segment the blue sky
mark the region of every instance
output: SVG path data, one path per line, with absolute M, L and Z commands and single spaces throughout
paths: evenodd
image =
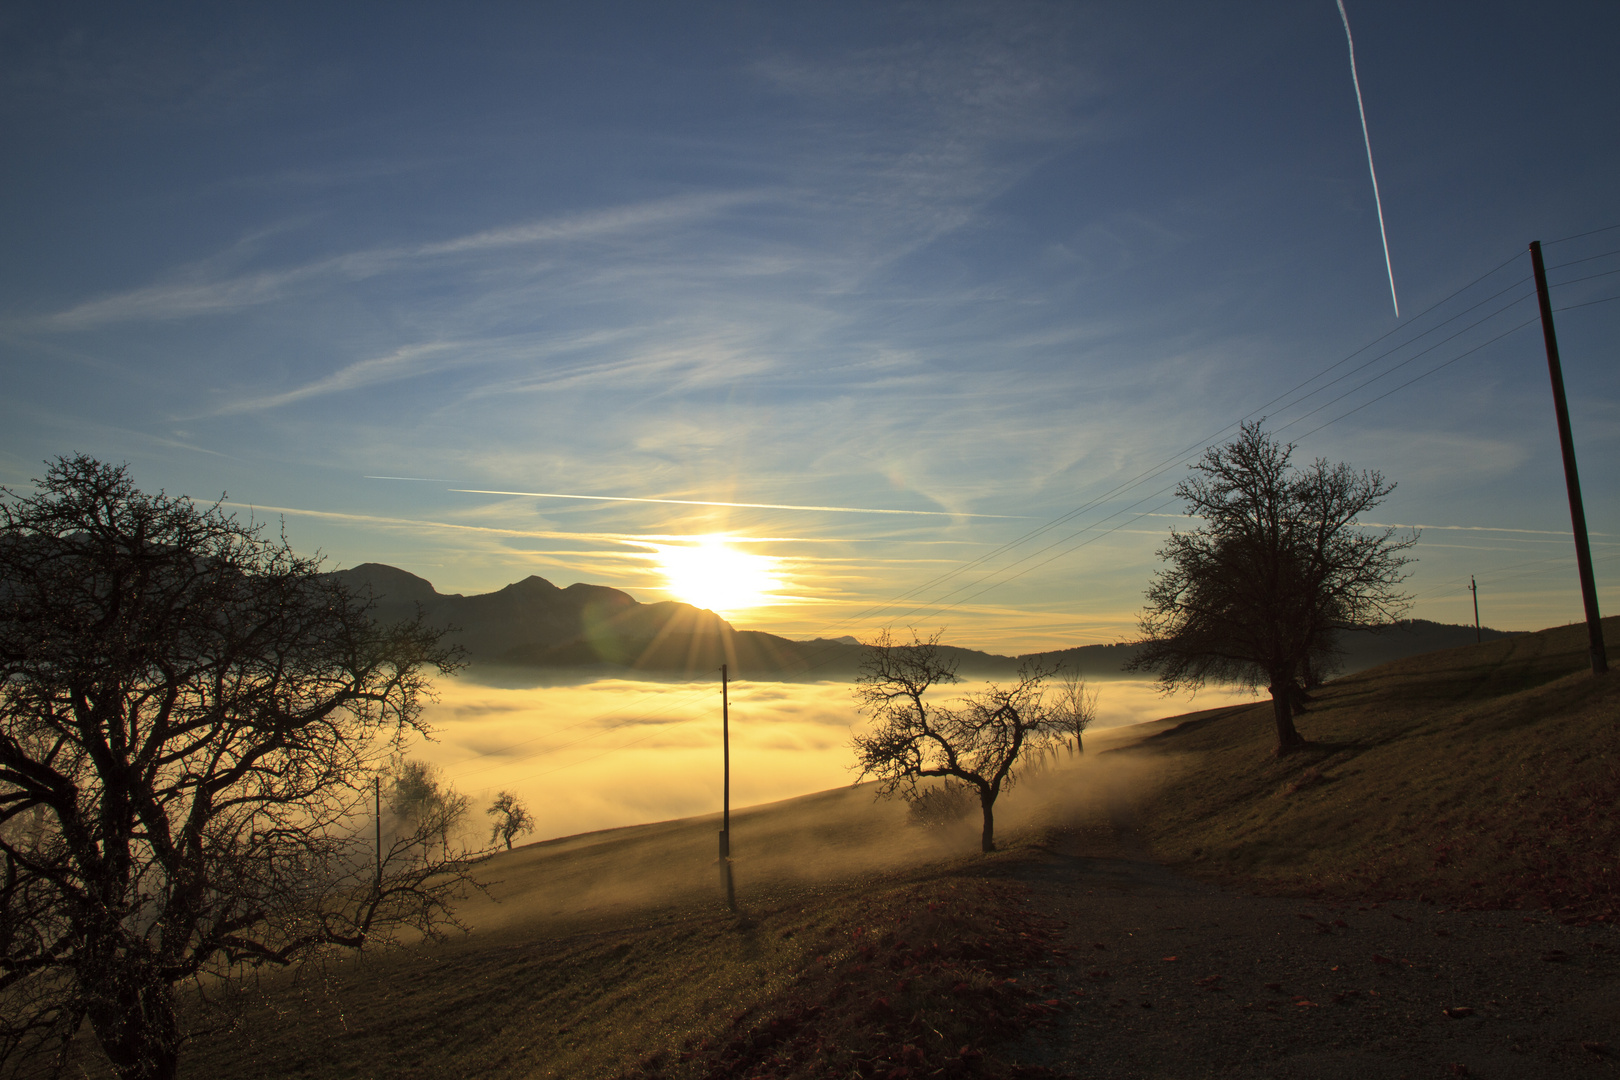
M 1382 471 L 1400 486 L 1374 520 L 1426 526 L 1411 583 L 1419 617 L 1468 622 L 1471 573 L 1487 624 L 1525 630 L 1581 617 L 1545 364 L 1535 326 L 1489 340 L 1529 319 L 1527 247 L 1620 223 L 1620 10 L 1610 4 L 1348 4 L 1403 318 L 1394 318 L 1342 27 L 1332 2 L 1237 5 L 1025 4 L 9 5 L 0 10 L 0 184 L 0 482 L 23 488 L 51 456 L 80 452 L 130 464 L 138 484 L 248 507 L 336 565 L 388 561 L 458 592 L 483 592 L 529 575 L 615 584 L 648 601 L 671 595 L 662 551 L 722 533 L 770 579 L 769 603 L 730 612 L 735 624 L 797 635 L 863 633 L 886 621 L 945 627 L 952 640 L 1006 651 L 1126 637 L 1175 505 L 1181 457 L 1261 412 L 1299 451 Z M 1620 606 L 1620 364 L 1620 229 L 1547 247 L 1604 610 Z M 1394 331 L 1299 393 L 1366 366 L 1313 397 L 1274 398 Z M 671 502 L 563 499 L 488 492 L 610 496 Z

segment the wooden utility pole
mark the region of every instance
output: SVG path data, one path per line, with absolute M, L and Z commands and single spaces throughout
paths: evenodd
M 380 776 L 375 776 L 374 781 L 375 858 L 376 862 L 376 883 L 379 893 L 381 889 L 382 879 L 381 817 L 380 808 Z
M 1540 241 L 1533 241 L 1529 245 L 1538 297 L 1545 347 L 1552 386 L 1574 536 L 1581 589 L 1589 635 L 1589 649 L 1593 675 L 1607 672 L 1607 663 L 1588 536 L 1563 379 Z
M 729 834 L 729 791 L 730 787 L 728 666 L 723 664 L 720 669 L 722 677 L 722 730 L 723 752 L 723 807 L 722 828 L 719 834 L 719 864 L 728 907 L 732 910 L 736 908 L 734 884 L 730 857 Z
M 1481 642 L 1481 636 L 1479 612 L 1477 593 L 1477 586 L 1474 576 L 1471 574 L 1470 583 L 1470 590 L 1473 595 L 1474 618 L 1476 631 L 1476 643 Z

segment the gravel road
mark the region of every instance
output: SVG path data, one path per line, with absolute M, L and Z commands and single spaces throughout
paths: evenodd
M 1099 845 L 1078 834 L 1061 834 L 1045 858 L 1008 869 L 1031 890 L 1024 903 L 1064 924 L 1056 946 L 1067 951 L 1069 965 L 1026 972 L 1054 1007 L 1049 1019 L 1012 1048 L 1013 1059 L 1085 1078 L 1412 1077 L 1554 1078 L 1620 1077 L 1620 934 L 1610 927 L 1570 927 L 1543 913 L 1444 910 L 1421 902 L 1332 903 L 1257 896 L 1183 877 L 1117 841 Z

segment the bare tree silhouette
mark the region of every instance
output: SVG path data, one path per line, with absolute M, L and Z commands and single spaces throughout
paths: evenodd
M 1305 745 L 1292 720 L 1304 697 L 1302 683 L 1313 683 L 1333 669 L 1335 630 L 1393 622 L 1409 607 L 1409 598 L 1398 590 L 1417 534 L 1360 525 L 1359 516 L 1381 503 L 1396 486 L 1377 472 L 1353 472 L 1349 466 L 1319 459 L 1302 471 L 1289 463 L 1294 445 L 1280 443 L 1257 423 L 1245 424 L 1234 442 L 1208 451 L 1177 490 L 1189 516 L 1203 519 L 1200 528 L 1173 534 L 1159 554 L 1166 564 L 1151 581 L 1140 622 L 1146 646 L 1127 667 L 1157 672 L 1162 689 L 1197 688 L 1210 679 L 1241 682 L 1270 691 L 1280 756 Z
M 534 832 L 536 827 L 532 817 L 515 794 L 502 790 L 485 812 L 495 818 L 491 834 L 491 844 L 497 839 L 504 840 L 507 850 L 511 850 L 514 839 L 518 836 Z
M 59 1069 L 74 1035 L 85 1021 L 119 1076 L 132 1080 L 173 1077 L 185 1034 L 175 994 L 186 980 L 219 988 L 221 975 L 390 940 L 403 928 L 435 936 L 454 923 L 450 903 L 472 883 L 471 855 L 433 855 L 431 830 L 412 830 L 376 851 L 368 828 L 378 747 L 418 730 L 431 674 L 452 672 L 459 661 L 420 620 L 383 628 L 312 560 L 213 506 L 137 491 L 126 470 L 80 456 L 56 460 L 31 496 L 0 489 L 0 1069 L 14 1073 Z
M 1059 726 L 1041 704 L 1042 684 L 1051 672 L 1026 665 L 1010 687 L 991 686 L 986 691 L 960 699 L 955 707 L 943 707 L 925 699 L 933 687 L 957 682 L 956 665 L 938 650 L 939 634 L 897 645 L 886 630 L 871 645 L 861 667 L 855 695 L 860 708 L 876 721 L 873 731 L 853 738 L 861 780 L 871 776 L 879 782 L 879 795 L 898 795 L 913 803 L 930 797 L 918 781 L 936 777 L 967 786 L 978 795 L 983 820 L 981 851 L 995 851 L 993 806 L 1001 793 L 1014 785 L 1021 759 L 1030 752 L 1042 749 L 1059 739 Z

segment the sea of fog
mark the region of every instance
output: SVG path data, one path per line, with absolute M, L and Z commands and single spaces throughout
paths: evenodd
M 454 788 L 474 799 L 474 829 L 484 820 L 480 812 L 500 790 L 516 793 L 535 816 L 536 840 L 719 811 L 722 793 L 721 704 L 718 680 L 696 683 L 607 678 L 542 685 L 499 685 L 487 676 L 440 680 L 436 685 L 438 700 L 427 707 L 424 718 L 434 731 L 432 741 L 413 740 L 406 753 L 437 765 Z M 867 722 L 854 709 L 850 683 L 731 682 L 730 687 L 731 796 L 733 809 L 847 785 L 855 780 L 849 738 Z M 1162 697 L 1151 681 L 1099 680 L 1089 684 L 1099 691 L 1097 728 L 1116 727 L 1254 699 L 1252 692 L 1212 686 L 1194 696 Z M 942 702 L 982 688 L 985 683 L 967 680 L 941 691 Z

